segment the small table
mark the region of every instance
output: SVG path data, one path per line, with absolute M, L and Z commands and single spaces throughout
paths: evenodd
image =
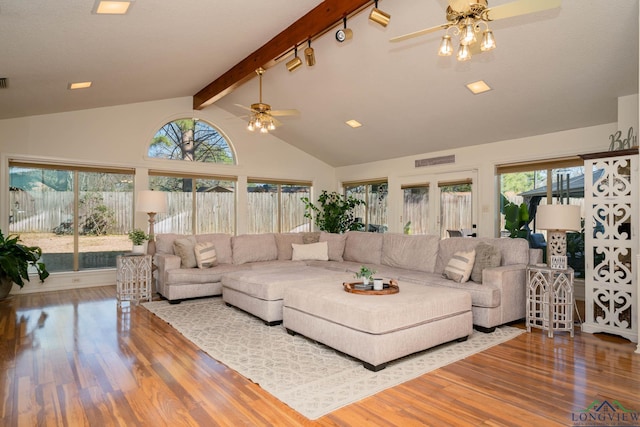
M 574 299 L 573 290 L 574 272 L 572 268 L 562 269 L 553 269 L 545 265 L 528 265 L 527 270 L 527 292 L 526 323 L 527 331 L 530 332 L 532 327 L 548 330 L 548 335 L 551 339 L 555 331 L 569 331 L 572 338 L 574 336 L 573 313 Z
M 144 254 L 125 254 L 116 257 L 117 265 L 117 292 L 116 294 L 118 306 L 121 307 L 123 301 L 128 301 L 137 304 L 142 300 L 151 301 L 152 297 L 152 256 Z

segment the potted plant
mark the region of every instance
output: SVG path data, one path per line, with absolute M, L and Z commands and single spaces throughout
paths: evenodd
M 307 197 L 300 198 L 305 205 L 305 218 L 314 219 L 315 223 L 319 230 L 331 233 L 343 233 L 350 230 L 360 230 L 362 225 L 355 216 L 355 208 L 361 205 L 367 205 L 364 201 L 351 196 L 347 197 L 335 192 L 329 193 L 324 189 L 318 199 L 319 206 L 314 205 Z
M 355 275 L 356 278 L 361 279 L 362 279 L 364 285 L 368 285 L 373 278 L 374 273 L 375 275 L 375 271 L 363 265 L 360 269 Z
M 136 228 L 131 231 L 128 234 L 129 239 L 132 241 L 133 245 L 132 253 L 144 253 L 144 243 L 149 239 L 149 235 L 139 228 Z
M 42 252 L 41 248 L 36 246 L 29 247 L 21 243 L 19 236 L 15 235 L 10 235 L 5 238 L 0 230 L 0 299 L 5 298 L 9 293 L 14 282 L 20 287 L 24 287 L 24 280 L 29 281 L 29 275 L 28 271 L 29 267 L 34 267 L 38 275 L 42 283 L 49 275 L 44 263 L 37 261 L 41 258 Z

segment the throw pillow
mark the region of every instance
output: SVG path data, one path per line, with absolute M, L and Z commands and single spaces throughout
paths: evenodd
M 334 261 L 343 261 L 343 257 L 344 249 L 346 241 L 346 234 L 341 234 L 329 233 L 322 231 L 320 235 L 319 242 L 327 242 L 328 246 L 328 252 L 329 260 Z
M 201 243 L 197 243 L 194 248 L 194 252 L 197 264 L 197 267 L 202 269 L 207 268 L 215 267 L 217 264 L 217 260 L 216 251 L 213 242 L 203 242 Z
M 501 260 L 501 251 L 496 247 L 486 243 L 479 243 L 475 249 L 476 253 L 474 265 L 471 274 L 470 279 L 477 283 L 482 283 L 482 271 L 486 268 L 492 268 L 500 266 Z
M 194 250 L 195 246 L 194 239 L 184 238 L 175 240 L 173 245 L 174 253 L 181 258 L 181 268 L 192 268 L 197 267 L 197 263 Z
M 292 260 L 292 244 L 303 244 L 303 236 L 299 233 L 276 233 L 275 237 L 277 248 L 278 255 L 277 258 L 279 260 Z
M 475 249 L 468 252 L 457 252 L 452 256 L 444 270 L 443 276 L 451 280 L 461 283 L 468 281 L 474 264 L 475 254 Z
M 328 253 L 328 245 L 326 241 L 322 242 L 307 244 L 292 244 L 292 261 L 312 260 L 327 261 L 329 260 Z

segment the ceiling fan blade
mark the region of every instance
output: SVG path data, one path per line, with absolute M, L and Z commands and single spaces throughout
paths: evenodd
M 253 111 L 252 109 L 243 105 L 239 104 L 233 104 L 236 106 L 248 111 Z
M 406 40 L 424 35 L 429 33 L 448 28 L 451 24 L 442 24 L 437 26 L 421 30 L 392 38 L 391 37 L 390 42 L 398 42 Z
M 285 110 L 273 110 L 269 113 L 273 116 L 291 116 L 300 115 L 299 111 L 295 109 L 289 109 Z
M 517 16 L 536 12 L 560 7 L 561 4 L 561 0 L 518 0 L 513 2 L 487 9 L 485 13 L 486 13 L 489 21 L 492 21 Z
M 283 125 L 284 124 L 275 118 L 273 116 L 272 118 L 274 125 L 274 126 L 279 127 Z

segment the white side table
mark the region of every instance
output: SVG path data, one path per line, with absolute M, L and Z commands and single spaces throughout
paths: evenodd
M 152 256 L 143 254 L 129 254 L 125 255 L 117 256 L 117 292 L 116 294 L 118 306 L 121 307 L 123 301 L 129 301 L 135 304 L 142 300 L 151 301 L 152 297 Z
M 574 298 L 573 291 L 574 273 L 573 269 L 569 268 L 563 270 L 553 269 L 547 266 L 529 265 L 527 269 L 527 294 L 526 323 L 527 331 L 530 332 L 532 327 L 548 330 L 548 335 L 551 339 L 555 331 L 569 331 L 572 338 L 574 334 L 573 316 Z

